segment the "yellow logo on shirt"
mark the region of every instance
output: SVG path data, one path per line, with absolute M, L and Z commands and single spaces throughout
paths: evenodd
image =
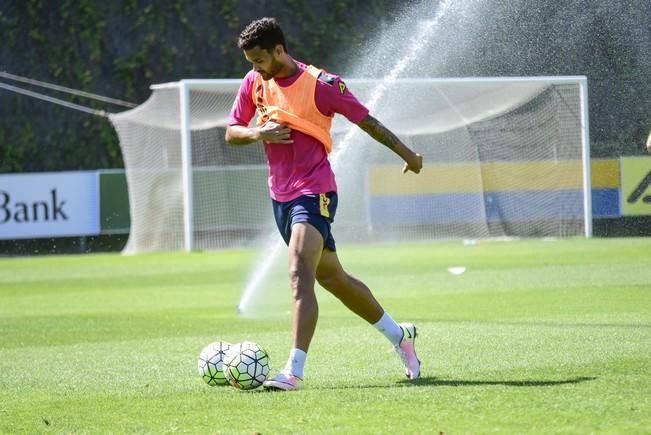
M 346 84 L 342 81 L 340 81 L 339 84 L 339 89 L 341 94 L 343 95 L 346 89 Z
M 320 195 L 319 193 L 319 202 L 320 212 L 321 216 L 328 218 L 330 217 L 329 207 L 330 203 L 330 198 L 327 197 L 325 193 L 321 193 Z

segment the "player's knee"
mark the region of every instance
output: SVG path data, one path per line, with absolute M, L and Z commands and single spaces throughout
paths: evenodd
M 306 297 L 312 297 L 314 293 L 314 277 L 303 267 L 298 264 L 294 265 L 290 265 L 288 272 L 288 276 L 293 298 L 296 300 L 302 299 Z
M 336 296 L 341 289 L 345 287 L 346 283 L 346 278 L 345 274 L 319 273 L 317 273 L 316 279 L 321 286 Z

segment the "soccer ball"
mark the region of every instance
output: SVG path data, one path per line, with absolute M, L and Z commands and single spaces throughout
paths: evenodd
M 269 358 L 267 353 L 262 347 L 255 343 L 249 342 L 232 345 L 223 362 L 223 371 L 226 379 L 229 384 L 236 388 L 244 390 L 250 390 L 261 386 L 268 376 L 269 370 Z
M 227 352 L 231 347 L 230 343 L 218 341 L 208 344 L 201 352 L 198 361 L 198 370 L 199 374 L 206 383 L 211 386 L 228 384 L 225 378 L 222 368 L 224 358 Z

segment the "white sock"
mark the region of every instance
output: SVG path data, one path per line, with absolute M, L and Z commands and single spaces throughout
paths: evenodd
M 403 334 L 401 327 L 385 312 L 384 313 L 380 320 L 372 325 L 380 332 L 395 346 L 399 344 L 402 338 Z
M 290 351 L 289 357 L 284 369 L 290 372 L 294 375 L 302 379 L 303 377 L 303 371 L 307 355 L 303 350 L 296 348 L 292 348 Z

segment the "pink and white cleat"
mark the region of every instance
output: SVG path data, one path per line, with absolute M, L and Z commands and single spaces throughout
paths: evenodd
M 297 390 L 301 389 L 302 385 L 302 380 L 298 377 L 285 370 L 282 370 L 273 378 L 264 382 L 263 387 L 268 390 L 283 391 L 290 391 Z
M 399 355 L 405 367 L 405 373 L 408 379 L 417 379 L 420 375 L 420 362 L 416 356 L 415 347 L 415 339 L 417 335 L 415 324 L 410 323 L 399 323 L 403 333 L 403 336 L 399 344 L 395 348 L 396 353 Z

